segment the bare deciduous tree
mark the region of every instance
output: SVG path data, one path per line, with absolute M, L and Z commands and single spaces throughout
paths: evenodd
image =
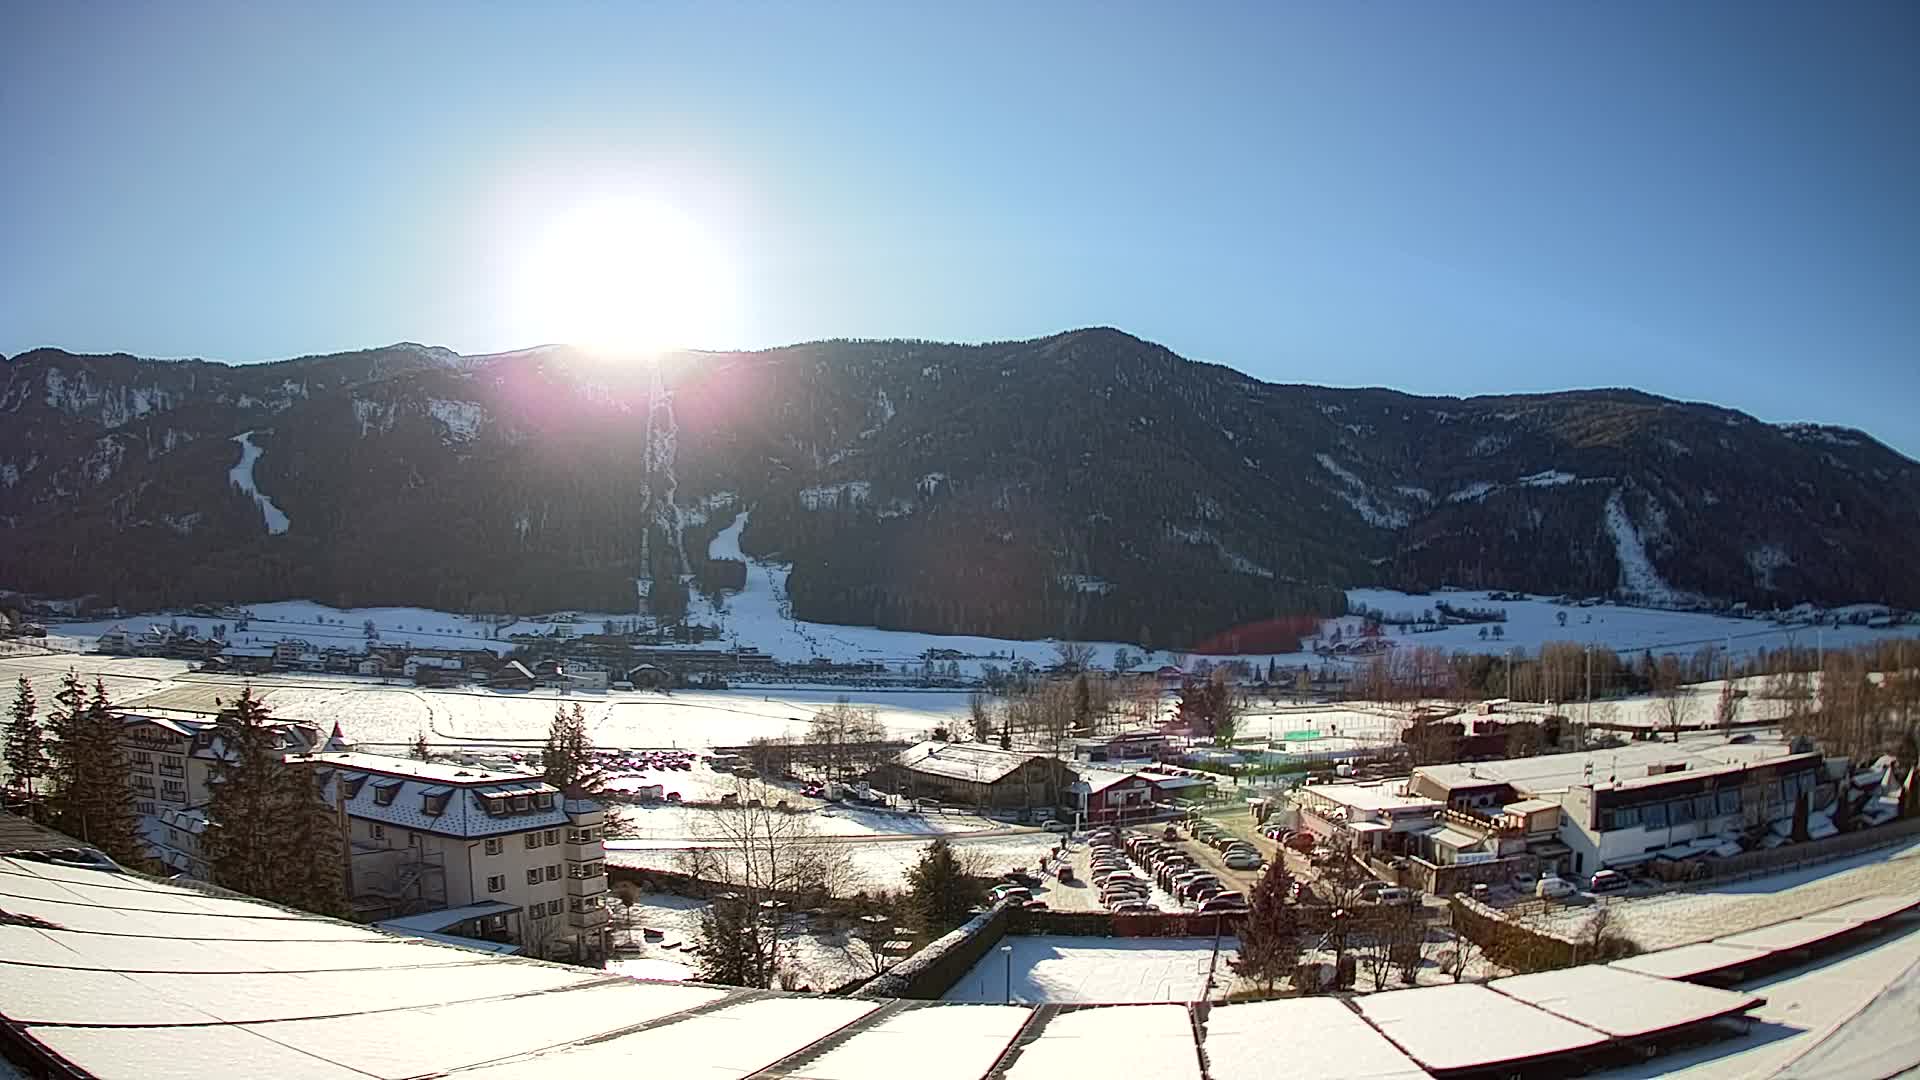
M 807 817 L 775 808 L 782 791 L 755 781 L 736 780 L 733 803 L 695 818 L 696 835 L 710 845 L 682 853 L 679 860 L 682 871 L 718 887 L 723 895 L 702 921 L 700 951 L 708 959 L 723 958 L 725 963 L 711 965 L 708 975 L 742 979 L 738 984 L 766 988 L 775 984 L 783 963 L 781 927 L 791 905 L 812 905 L 845 894 L 857 885 L 858 875 L 846 846 L 825 840 Z

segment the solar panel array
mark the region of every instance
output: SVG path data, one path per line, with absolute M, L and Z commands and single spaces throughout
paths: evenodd
M 1008 1006 L 829 997 L 637 980 L 403 936 L 132 875 L 17 857 L 0 857 L 0 1013 L 15 1032 L 93 1077 L 141 1079 L 271 1075 L 284 1078 L 573 1077 L 603 1067 L 633 1067 L 698 1078 L 790 1077 L 811 1080 L 892 1080 L 903 1073 L 932 1080 L 1108 1074 L 1236 1080 L 1299 1075 L 1399 1080 L 1585 1051 L 1752 1009 L 1761 999 L 1613 967 L 1591 967 L 1470 984 L 1423 987 L 1351 999 L 1299 998 L 1231 1005 Z M 1825 925 L 1848 925 L 1887 907 L 1861 902 Z

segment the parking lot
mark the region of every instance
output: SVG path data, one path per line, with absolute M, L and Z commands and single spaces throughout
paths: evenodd
M 1250 852 L 1237 857 L 1238 866 L 1229 866 L 1222 853 L 1196 840 L 1173 825 L 1163 824 L 1096 831 L 1089 835 L 1086 846 L 1073 852 L 1073 871 L 1083 884 L 1076 899 L 1078 908 L 1127 912 L 1229 910 L 1242 906 L 1256 877 Z

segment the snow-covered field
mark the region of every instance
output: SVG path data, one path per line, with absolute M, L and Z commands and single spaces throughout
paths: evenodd
M 898 889 L 904 887 L 906 870 L 920 858 L 930 836 L 905 836 L 842 841 L 859 881 L 852 887 Z M 1010 832 L 985 836 L 962 836 L 952 839 L 953 846 L 960 851 L 977 853 L 988 873 L 997 874 L 1016 867 L 1036 868 L 1060 839 L 1054 834 L 1042 832 Z M 611 840 L 607 845 L 608 865 L 679 872 L 683 866 L 682 853 L 691 845 L 687 842 L 638 840 L 634 841 Z
M 1508 615 L 1498 640 L 1479 638 L 1482 626 L 1461 624 L 1423 633 L 1389 635 L 1402 646 L 1435 646 L 1451 651 L 1502 654 L 1511 649 L 1521 654 L 1534 653 L 1543 643 L 1560 641 L 1605 646 L 1622 653 L 1669 651 L 1688 654 L 1708 643 L 1741 655 L 1787 647 L 1843 647 L 1902 636 L 1920 637 L 1920 627 L 1873 628 L 1851 625 L 1818 629 L 1810 626 L 1782 627 L 1761 619 L 1743 619 L 1703 613 L 1620 606 L 1609 603 L 1590 607 L 1562 606 L 1538 597 L 1520 601 L 1488 601 L 1486 592 L 1468 591 L 1416 596 L 1388 590 L 1349 589 L 1348 602 L 1387 614 L 1419 616 L 1440 601 L 1467 608 L 1502 610 Z M 1361 621 L 1352 617 L 1336 621 L 1346 635 L 1357 629 Z
M 821 836 L 852 838 L 891 837 L 931 837 L 940 834 L 1006 831 L 1007 824 L 971 814 L 919 814 L 881 811 L 845 804 L 822 804 L 793 794 L 790 798 L 796 810 L 808 810 L 807 820 Z M 607 841 L 608 848 L 642 849 L 666 841 L 695 840 L 722 835 L 711 819 L 727 811 L 671 804 L 624 807 L 621 839 Z M 669 786 L 718 775 L 698 769 L 661 774 L 662 781 Z M 786 797 L 788 793 L 776 790 L 768 795 Z
M 1823 640 L 1836 647 L 1901 633 L 1920 635 L 1920 628 L 1876 630 L 1862 626 L 1785 628 L 1763 621 L 1605 604 L 1586 608 L 1561 606 L 1544 599 L 1488 601 L 1484 592 L 1443 592 L 1421 597 L 1377 588 L 1348 590 L 1349 602 L 1391 615 L 1420 615 L 1438 602 L 1506 612 L 1499 640 L 1480 638 L 1481 625 L 1458 625 L 1423 634 L 1389 635 L 1397 645 L 1435 645 L 1454 652 L 1531 652 L 1547 641 L 1593 642 L 1622 651 L 1692 651 L 1702 644 L 1730 645 L 1736 653 Z M 1056 642 L 915 633 L 793 619 L 786 587 L 790 565 L 747 558 L 738 546 L 749 515 L 743 511 L 709 543 L 709 556 L 739 560 L 747 565 L 746 587 L 713 603 L 696 592 L 688 614 L 691 621 L 718 627 L 725 644 L 757 648 L 781 661 L 878 662 L 893 670 L 918 669 L 928 649 L 955 650 L 962 674 L 977 676 L 983 664 L 1009 665 L 1017 659 L 1045 665 L 1058 659 Z M 117 626 L 138 632 L 148 624 L 173 622 L 209 633 L 215 624 L 227 624 L 234 645 L 261 646 L 296 637 L 317 646 L 365 644 L 369 623 L 382 642 L 509 651 L 513 634 L 597 633 L 609 625 L 620 630 L 633 623 L 634 612 L 568 612 L 564 623 L 547 615 L 505 623 L 409 607 L 337 609 L 303 600 L 250 604 L 245 629 L 234 629 L 232 619 L 163 612 L 117 619 L 53 624 L 49 644 L 78 651 L 88 650 L 99 635 Z M 1250 655 L 1246 659 L 1295 667 L 1320 663 L 1312 653 Z M 1174 655 L 1125 645 L 1142 670 L 1171 662 Z M 1091 643 L 1095 665 L 1109 666 L 1122 643 Z M 249 480 L 258 449 L 246 443 L 234 481 Z M 1327 621 L 1322 632 L 1351 635 L 1362 621 L 1351 617 Z M 270 501 L 256 493 L 270 522 L 286 523 Z M 1634 571 L 1637 582 L 1652 571 Z
M 1220 940 L 1216 969 L 1214 940 L 1210 938 L 1100 938 L 1045 936 L 1007 936 L 1001 944 L 1012 948 L 1010 955 L 994 947 L 945 994 L 944 1001 L 1002 1003 L 1009 994 L 1009 960 L 1012 1003 L 1055 1004 L 1178 1002 L 1208 999 L 1208 974 L 1214 970 L 1215 990 L 1228 986 L 1234 978 L 1228 966 L 1238 945 L 1233 937 Z

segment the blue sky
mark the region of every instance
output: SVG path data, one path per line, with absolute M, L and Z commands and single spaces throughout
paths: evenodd
M 414 339 L 478 353 L 571 337 L 565 317 L 527 302 L 543 230 L 574 208 L 639 198 L 690 220 L 726 272 L 733 303 L 691 345 L 762 346 L 833 336 L 998 340 L 1104 323 L 1267 379 L 1464 394 L 1620 384 L 1743 408 L 1763 418 L 1859 425 L 1910 455 L 1920 454 L 1920 4 L 1902 3 L 1473 4 L 929 5 L 0 5 L 0 352 L 43 346 L 250 361 Z

